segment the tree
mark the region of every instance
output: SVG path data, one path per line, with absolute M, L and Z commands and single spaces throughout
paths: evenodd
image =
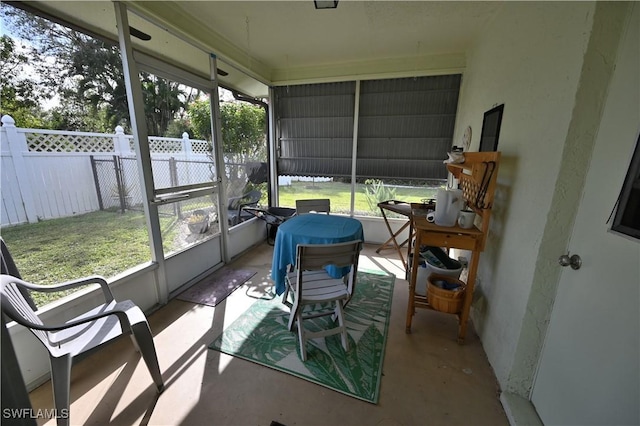
M 42 112 L 38 105 L 46 97 L 37 90 L 38 84 L 26 71 L 30 53 L 29 48 L 25 46 L 17 47 L 15 42 L 10 36 L 2 35 L 0 39 L 0 97 L 2 101 L 0 108 L 1 115 L 11 115 L 22 127 L 42 127 L 43 121 Z
M 192 102 L 195 97 L 199 96 L 200 91 L 192 88 L 189 91 L 184 85 L 145 73 L 142 73 L 142 87 L 148 131 L 150 135 L 167 136 L 167 132 L 170 124 L 176 120 L 182 120 L 188 104 Z
M 261 159 L 266 158 L 266 149 L 265 145 L 266 135 L 266 117 L 265 110 L 261 107 L 244 102 L 222 102 L 220 108 L 223 151 L 226 155 L 232 155 L 243 161 Z M 211 140 L 210 103 L 208 99 L 198 99 L 189 105 L 188 113 L 194 133 L 194 138 Z
M 193 135 L 193 131 L 188 120 L 183 118 L 174 119 L 169 125 L 165 133 L 166 137 L 178 138 L 182 138 L 183 133 L 188 133 L 186 134 Z
M 267 157 L 266 146 L 266 115 L 264 108 L 244 102 L 233 101 L 231 102 L 223 102 L 220 107 L 222 142 L 227 172 L 228 184 L 227 193 L 231 195 L 240 195 L 248 190 L 246 169 L 242 166 L 250 162 L 265 162 Z M 195 138 L 211 141 L 210 101 L 206 98 L 200 98 L 189 105 L 188 113 Z
M 188 107 L 187 112 L 193 132 L 193 138 L 199 139 L 203 139 L 208 141 L 212 140 L 210 108 L 210 103 L 208 98 L 199 98 L 192 102 Z
M 112 132 L 118 124 L 131 131 L 126 90 L 119 47 L 105 41 L 93 38 L 85 34 L 8 5 L 3 5 L 2 10 L 3 25 L 22 39 L 28 40 L 32 47 L 27 56 L 31 66 L 38 72 L 39 78 L 37 84 L 42 93 L 57 93 L 61 104 L 50 113 L 50 123 L 56 127 L 65 125 L 67 130 L 76 130 Z M 185 106 L 200 93 L 194 89 L 190 91 L 178 84 L 143 73 L 141 77 L 147 124 L 151 135 L 163 136 L 170 122 L 185 112 Z
M 265 155 L 266 121 L 265 110 L 258 106 L 243 102 L 226 102 L 221 104 L 220 108 L 221 116 L 221 124 L 224 152 L 229 153 L 240 154 L 246 158 L 255 160 L 261 158 Z
M 54 123 L 67 125 L 69 130 L 112 131 L 118 123 L 128 127 L 129 118 L 120 57 L 116 47 L 67 27 L 55 23 L 17 8 L 4 5 L 2 9 L 3 25 L 22 40 L 27 40 L 31 47 L 28 57 L 35 73 L 38 75 L 38 87 L 47 93 L 58 95 L 60 104 L 52 115 Z

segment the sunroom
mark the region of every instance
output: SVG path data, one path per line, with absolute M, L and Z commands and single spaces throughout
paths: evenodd
M 109 129 L 109 155 L 132 159 L 133 166 L 116 175 L 116 207 L 138 204 L 149 245 L 148 259 L 108 279 L 117 297 L 132 300 L 149 313 L 170 302 L 180 291 L 212 272 L 263 247 L 267 234 L 263 220 L 238 217 L 228 203 L 256 188 L 261 192 L 258 205 L 287 207 L 310 186 L 313 194 L 331 186 L 336 213 L 357 218 L 362 223 L 366 242 L 374 248 L 390 237 L 376 208 L 368 208 L 367 190 L 378 184 L 406 202 L 430 198 L 448 177 L 442 161 L 470 127 L 470 151 L 478 151 L 484 113 L 499 105 L 505 105 L 498 149 L 502 154 L 488 245 L 481 257 L 472 316 L 473 325 L 500 388 L 500 399 L 512 424 L 586 422 L 637 423 L 640 374 L 638 350 L 640 245 L 637 240 L 614 233 L 606 222 L 620 192 L 638 136 L 638 48 L 639 8 L 632 2 L 270 2 L 6 2 L 119 46 L 131 122 L 131 135 Z M 176 142 L 153 134 L 146 120 L 140 72 L 197 90 L 209 99 L 209 139 L 186 137 Z M 263 109 L 267 130 L 259 148 L 240 161 L 224 155 L 220 98 L 226 96 Z M 48 378 L 47 358 L 22 328 L 8 326 L 26 385 L 30 390 Z M 215 218 L 213 227 L 201 236 L 182 239 L 183 245 L 168 248 L 163 218 L 181 211 L 186 221 L 196 207 Z M 3 119 L 3 157 L 31 150 L 31 146 L 5 148 L 10 133 L 25 135 L 25 142 L 61 137 L 54 131 L 41 136 L 33 128 Z M 86 291 L 43 307 L 42 316 L 69 317 L 93 302 L 96 294 Z M 2 227 L 39 220 L 39 203 L 21 200 L 24 219 L 12 224 L 4 202 Z M 558 265 L 559 255 L 579 253 L 584 262 L 580 271 Z M 620 287 L 600 305 L 597 288 L 605 276 Z M 588 335 L 606 335 L 606 345 L 593 343 Z M 313 3 L 334 3 L 335 9 L 317 9 Z M 117 176 L 135 183 L 134 194 Z M 190 170 L 180 168 L 185 160 L 196 163 Z M 173 155 L 172 143 L 179 143 L 180 155 Z M 57 166 L 76 172 L 72 162 Z M 166 162 L 151 160 L 158 154 L 166 155 Z M 23 160 L 34 160 L 37 154 L 31 151 Z M 404 222 L 391 220 L 397 230 Z M 102 193 L 108 202 L 109 184 Z M 577 331 L 575 323 L 589 325 Z

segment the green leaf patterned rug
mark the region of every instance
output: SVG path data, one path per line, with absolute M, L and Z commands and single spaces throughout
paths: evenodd
M 345 320 L 349 336 L 349 351 L 345 352 L 341 344 L 339 334 L 307 341 L 308 360 L 304 363 L 300 360 L 297 332 L 288 332 L 289 309 L 283 305 L 279 296 L 272 300 L 258 300 L 223 332 L 208 348 L 213 349 L 281 371 L 371 403 L 377 403 L 378 399 L 395 277 L 380 271 L 367 271 L 359 270 L 354 295 L 345 310 Z M 311 330 L 315 328 L 326 329 L 331 321 L 330 315 L 305 321 L 305 327 Z

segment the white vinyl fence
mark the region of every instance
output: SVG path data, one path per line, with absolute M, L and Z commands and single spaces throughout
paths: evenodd
M 122 128 L 118 126 L 113 134 L 108 134 L 17 128 L 12 117 L 3 115 L 0 131 L 0 189 L 2 204 L 0 222 L 2 226 L 21 224 L 91 212 L 111 207 L 119 207 L 124 200 L 128 208 L 142 203 L 132 135 L 125 135 Z M 190 140 L 185 132 L 182 139 L 174 138 L 150 137 L 149 141 L 152 154 L 154 185 L 158 188 L 202 182 L 211 179 L 213 171 L 212 164 L 208 155 L 209 143 L 203 140 Z

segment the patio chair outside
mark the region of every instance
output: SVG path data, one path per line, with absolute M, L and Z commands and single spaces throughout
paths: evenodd
M 163 391 L 164 385 L 159 366 L 152 334 L 144 313 L 130 300 L 116 302 L 105 279 L 98 276 L 93 276 L 52 286 L 35 285 L 9 275 L 0 275 L 0 303 L 3 314 L 31 331 L 45 347 L 49 353 L 53 393 L 58 425 L 70 425 L 69 405 L 70 401 L 70 374 L 74 358 L 88 354 L 123 335 L 130 334 L 136 350 L 140 351 L 154 381 L 159 393 Z M 48 292 L 62 291 L 90 284 L 99 284 L 106 301 L 92 310 L 62 324 L 44 324 L 22 295 L 21 290 Z
M 296 200 L 296 214 L 311 213 L 311 212 L 318 213 L 323 213 L 330 214 L 330 199 L 306 199 L 304 200 Z

